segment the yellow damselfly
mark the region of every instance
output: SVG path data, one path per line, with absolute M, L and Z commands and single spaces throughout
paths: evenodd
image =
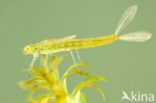
M 147 40 L 151 38 L 151 33 L 143 31 L 136 32 L 127 34 L 122 36 L 118 36 L 119 32 L 133 19 L 136 13 L 137 9 L 137 5 L 136 5 L 129 7 L 123 14 L 123 15 L 120 20 L 117 26 L 115 33 L 110 35 L 99 37 L 92 38 L 88 38 L 76 39 L 76 35 L 72 35 L 67 37 L 62 38 L 52 39 L 44 40 L 38 43 L 34 44 L 27 45 L 24 49 L 24 54 L 31 54 L 33 55 L 33 59 L 31 63 L 31 67 L 33 65 L 35 61 L 39 54 L 45 54 L 47 55 L 52 54 L 57 52 L 66 51 L 71 51 L 74 49 L 90 48 L 93 47 L 102 46 L 113 42 L 117 40 L 131 41 L 138 42 L 142 42 Z M 73 55 L 72 56 L 73 58 Z

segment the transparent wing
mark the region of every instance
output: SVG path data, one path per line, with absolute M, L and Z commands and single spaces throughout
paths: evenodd
M 137 32 L 126 34 L 122 36 L 119 37 L 120 40 L 128 41 L 137 42 L 142 42 L 150 39 L 152 35 L 151 33 L 143 31 L 138 31 L 140 32 Z
M 126 26 L 134 17 L 136 13 L 137 9 L 137 5 L 134 5 L 130 7 L 123 13 L 123 15 L 120 20 L 117 26 L 117 28 L 115 32 L 116 36 L 125 26 L 126 28 Z
M 70 40 L 75 38 L 76 36 L 77 35 L 73 35 L 65 37 L 62 38 L 58 38 L 46 40 L 46 41 L 51 42 L 58 42 Z

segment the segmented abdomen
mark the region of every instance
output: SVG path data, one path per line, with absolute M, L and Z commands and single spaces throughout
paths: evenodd
M 106 36 L 102 37 L 93 38 L 79 39 L 72 39 L 67 41 L 63 41 L 60 43 L 56 43 L 55 46 L 54 44 L 52 48 L 55 50 L 62 50 L 71 49 L 69 50 L 74 49 L 88 48 L 92 47 L 101 46 L 106 44 L 111 43 L 119 38 L 117 36 L 113 34 L 113 35 Z

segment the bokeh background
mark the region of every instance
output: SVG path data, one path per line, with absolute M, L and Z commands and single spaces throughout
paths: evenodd
M 85 68 L 89 73 L 102 75 L 106 77 L 108 81 L 104 83 L 99 81 L 98 84 L 104 92 L 106 97 L 106 103 L 121 103 L 122 91 L 125 90 L 128 94 L 132 91 L 136 92 L 140 91 L 142 93 L 152 93 L 156 95 L 156 80 L 155 82 L 156 74 L 156 45 L 156 37 L 155 39 L 156 31 L 155 27 L 156 23 L 156 14 L 155 12 L 156 8 L 155 3 L 156 5 L 156 0 L 0 0 L 0 61 L 1 65 L 0 72 L 0 99 L 1 103 L 26 103 L 25 98 L 29 93 L 18 87 L 17 82 L 19 81 L 28 79 L 28 74 L 21 70 L 27 68 L 32 58 L 32 55 L 24 55 L 21 50 L 25 45 L 38 42 L 42 40 L 47 39 L 68 36 L 72 34 L 76 34 L 77 38 L 92 37 L 102 36 L 114 33 L 117 24 L 123 12 L 130 6 L 136 4 L 138 5 L 138 11 L 135 18 L 120 34 L 120 35 L 131 32 L 142 30 L 149 31 L 153 34 L 152 39 L 146 42 L 141 43 L 137 43 L 118 41 L 108 45 L 102 47 L 83 49 L 79 51 L 81 56 L 82 60 L 88 63 L 94 65 L 90 68 Z M 94 89 L 88 88 L 83 90 L 87 95 L 88 103 L 104 103 L 99 93 Z M 61 75 L 67 68 L 67 67 L 73 63 L 71 58 L 68 52 L 62 52 L 55 55 L 68 54 L 68 56 L 63 62 L 60 67 Z M 84 78 L 77 75 L 71 75 L 68 80 L 69 88 L 70 92 L 76 84 Z

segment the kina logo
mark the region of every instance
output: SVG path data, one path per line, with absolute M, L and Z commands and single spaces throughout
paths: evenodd
M 137 101 L 135 102 L 139 101 L 144 102 L 142 101 L 147 102 L 153 102 L 154 100 L 154 94 L 152 93 L 144 93 L 131 91 L 129 94 L 124 91 L 122 91 L 122 95 L 124 96 L 121 97 L 121 101 L 132 101 L 130 102 L 134 101 L 133 102 Z

